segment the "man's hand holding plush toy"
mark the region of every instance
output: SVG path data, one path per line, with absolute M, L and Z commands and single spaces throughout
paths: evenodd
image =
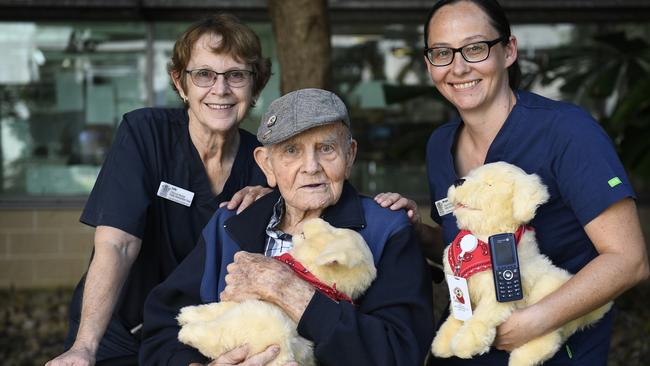
M 280 350 L 278 345 L 272 345 L 262 352 L 252 355 L 250 354 L 249 345 L 243 345 L 221 355 L 220 357 L 206 365 L 198 363 L 192 363 L 187 366 L 254 366 L 265 365 L 272 361 L 276 358 Z M 282 366 L 300 366 L 295 362 L 288 362 Z
M 260 254 L 244 252 L 237 252 L 234 257 L 234 262 L 227 266 L 228 273 L 225 278 L 226 286 L 220 297 L 221 301 L 242 302 L 246 300 L 262 300 L 273 303 L 281 308 L 296 322 L 301 318 L 315 291 L 314 287 L 298 277 L 288 266 L 277 260 Z
M 353 230 L 336 228 L 321 219 L 310 219 L 303 224 L 303 235 L 293 235 L 293 248 L 276 259 L 257 254 L 242 252 L 236 253 L 231 264 L 227 265 L 226 286 L 220 295 L 220 302 L 216 302 L 183 308 L 177 318 L 181 329 L 178 336 L 180 341 L 197 349 L 204 355 L 215 360 L 209 365 L 261 365 L 286 366 L 298 363 L 302 366 L 316 366 L 316 361 L 313 352 L 313 343 L 297 334 L 297 324 L 303 315 L 317 288 L 334 301 L 350 301 L 362 295 L 376 277 L 376 270 L 371 252 L 362 236 Z

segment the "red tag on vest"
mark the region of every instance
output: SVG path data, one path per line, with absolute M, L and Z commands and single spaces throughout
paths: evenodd
M 476 248 L 471 252 L 464 253 L 462 258 L 460 258 L 462 251 L 460 242 L 466 235 L 472 235 L 472 233 L 466 230 L 461 230 L 451 244 L 448 253 L 448 259 L 450 266 L 454 271 L 460 263 L 460 268 L 456 271 L 455 275 L 466 279 L 475 274 L 492 268 L 489 249 L 489 245 L 477 238 L 478 244 Z M 527 230 L 533 230 L 532 227 L 521 225 L 514 234 L 516 244 L 518 244 L 523 233 Z

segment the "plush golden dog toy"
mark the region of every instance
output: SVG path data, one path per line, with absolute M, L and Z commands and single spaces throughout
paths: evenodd
M 297 335 L 297 324 L 292 320 L 278 307 L 273 304 L 256 300 L 240 302 L 221 302 L 182 308 L 177 319 L 181 327 L 178 337 L 180 341 L 197 349 L 205 356 L 214 359 L 226 352 L 244 344 L 248 344 L 250 352 L 254 354 L 262 351 L 272 344 L 280 345 L 280 353 L 269 366 L 282 365 L 290 361 L 296 361 L 302 366 L 316 365 L 313 353 L 313 343 Z M 294 246 L 287 255 L 278 258 L 291 266 L 304 266 L 310 273 L 311 279 L 317 279 L 316 287 L 330 297 L 341 299 L 355 299 L 367 289 L 376 276 L 376 271 L 372 254 L 360 234 L 352 230 L 335 228 L 321 219 L 313 219 L 304 223 L 302 235 L 294 235 L 293 240 Z
M 472 310 L 471 318 L 462 321 L 456 319 L 451 313 L 438 331 L 432 344 L 432 352 L 439 357 L 452 357 L 468 358 L 488 352 L 495 338 L 497 326 L 504 322 L 515 309 L 530 306 L 554 291 L 571 278 L 570 273 L 553 265 L 549 258 L 540 253 L 533 230 L 525 226 L 533 218 L 538 207 L 548 200 L 549 195 L 539 176 L 526 174 L 522 169 L 504 162 L 495 162 L 477 168 L 448 190 L 448 199 L 455 208 L 453 212 L 462 235 L 470 232 L 479 242 L 472 253 L 463 253 L 458 240 L 449 245 L 444 253 L 443 259 L 445 274 L 466 278 Z M 510 302 L 497 302 L 487 243 L 489 237 L 500 233 L 515 233 L 519 236 L 517 247 L 524 299 Z M 533 340 L 513 350 L 510 355 L 509 366 L 526 366 L 540 364 L 554 355 L 569 336 L 579 329 L 597 321 L 611 308 L 611 302 L 604 306 L 549 333 Z M 488 255 L 487 263 L 478 259 L 483 253 Z M 459 296 L 455 288 L 454 297 Z M 456 255 L 462 258 L 456 261 Z

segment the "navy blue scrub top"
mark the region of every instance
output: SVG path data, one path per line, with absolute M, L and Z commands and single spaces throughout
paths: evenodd
M 538 174 L 549 190 L 550 200 L 540 207 L 531 223 L 534 227 L 541 251 L 551 259 L 554 264 L 575 274 L 598 254 L 582 227 L 611 205 L 627 197 L 635 198 L 633 190 L 611 140 L 605 132 L 589 114 L 575 105 L 551 100 L 529 92 L 516 91 L 517 102 L 489 149 L 484 163 L 504 161 L 518 166 L 527 172 Z M 427 146 L 427 167 L 433 220 L 442 226 L 444 243 L 450 243 L 459 232 L 455 218 L 452 213 L 440 217 L 434 203 L 447 197 L 447 190 L 459 177 L 455 170 L 454 157 L 455 145 L 462 126 L 462 120 L 454 120 L 433 131 Z M 572 338 L 575 342 L 574 358 L 591 353 L 593 357 L 602 357 L 602 353 L 596 352 L 590 348 L 606 342 L 604 352 L 606 357 L 611 329 L 611 311 L 608 317 L 586 332 L 582 332 L 584 340 L 576 341 L 578 334 Z M 473 359 L 476 365 L 501 364 L 490 356 L 479 357 L 483 362 Z M 565 353 L 559 351 L 557 357 L 566 357 Z
M 240 129 L 240 145 L 229 176 L 221 193 L 215 196 L 199 155 L 190 138 L 188 127 L 188 112 L 184 109 L 159 109 L 145 108 L 125 114 L 116 134 L 112 147 L 104 163 L 79 221 L 92 226 L 104 225 L 118 228 L 143 240 L 141 250 L 132 268 L 117 305 L 119 319 L 128 330 L 141 323 L 144 301 L 150 290 L 165 279 L 195 246 L 200 236 L 201 231 L 221 202 L 230 200 L 234 193 L 247 186 L 256 185 L 266 185 L 266 179 L 253 158 L 253 150 L 260 145 L 253 134 Z M 192 192 L 194 196 L 189 207 L 158 196 L 157 192 L 162 181 Z

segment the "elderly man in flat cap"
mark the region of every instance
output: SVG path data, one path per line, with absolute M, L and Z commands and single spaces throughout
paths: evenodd
M 405 213 L 382 208 L 370 198 L 361 195 L 347 182 L 357 150 L 356 141 L 351 138 L 350 123 L 345 105 L 334 93 L 318 89 L 304 89 L 290 93 L 272 102 L 260 123 L 257 136 L 263 146 L 255 149 L 255 158 L 274 190 L 237 215 L 224 207 L 218 210 L 204 230 L 200 243 L 171 276 L 151 293 L 145 306 L 144 341 L 140 356 L 141 365 L 177 365 L 204 364 L 209 361 L 196 350 L 177 341 L 178 327 L 175 318 L 182 306 L 221 301 L 242 301 L 248 299 L 262 299 L 280 306 L 298 325 L 298 334 L 314 342 L 314 354 L 321 365 L 393 365 L 414 366 L 422 364 L 433 335 L 432 300 L 429 275 L 417 244 L 415 234 Z M 352 229 L 360 233 L 369 245 L 377 268 L 377 277 L 363 296 L 353 303 L 331 299 L 300 278 L 286 265 L 272 258 L 292 248 L 292 235 L 301 234 L 304 221 L 318 216 L 336 227 Z M 223 355 L 210 365 L 265 365 L 277 356 L 277 346 L 270 346 L 266 351 L 253 355 L 247 353 L 246 347 L 237 348 Z

